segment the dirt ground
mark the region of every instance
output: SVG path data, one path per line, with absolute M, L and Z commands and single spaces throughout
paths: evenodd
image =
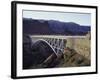
M 73 49 L 67 48 L 67 49 L 64 53 L 63 57 L 60 62 L 57 66 L 58 67 L 77 67 L 86 66 L 90 66 L 90 60 L 79 54 Z
M 87 36 L 86 38 L 82 38 L 76 39 L 78 38 L 74 39 L 67 39 L 67 45 L 66 46 L 76 50 L 78 54 L 79 54 L 85 57 L 90 60 L 91 60 L 91 53 L 90 55 L 91 51 L 91 41 Z

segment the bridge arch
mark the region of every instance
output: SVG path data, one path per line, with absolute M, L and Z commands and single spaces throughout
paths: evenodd
M 55 50 L 52 46 L 52 45 L 49 44 L 51 43 L 47 43 L 49 42 L 43 39 L 37 39 L 35 42 L 35 43 L 41 41 L 45 42 L 53 51 L 56 55 L 57 57 L 57 54 Z

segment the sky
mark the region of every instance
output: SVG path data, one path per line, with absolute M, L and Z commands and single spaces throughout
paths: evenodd
M 65 22 L 74 22 L 81 25 L 85 25 L 90 26 L 91 24 L 91 14 L 87 13 L 78 13 L 64 12 L 58 12 L 44 11 L 33 11 L 29 10 L 31 11 L 27 10 L 24 10 L 23 13 L 23 18 L 28 18 L 37 19 L 50 20 L 57 20 Z

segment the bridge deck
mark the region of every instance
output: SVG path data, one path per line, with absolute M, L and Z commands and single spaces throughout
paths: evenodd
M 86 36 L 66 36 L 62 35 L 64 36 L 60 35 L 31 35 L 31 37 L 40 38 L 52 38 L 57 39 L 61 39 L 74 38 L 86 38 Z

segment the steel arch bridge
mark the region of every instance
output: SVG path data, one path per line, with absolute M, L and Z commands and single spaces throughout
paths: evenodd
M 63 54 L 64 50 L 65 46 L 66 48 L 67 38 L 84 38 L 87 36 L 54 36 L 40 35 L 33 35 L 35 36 L 31 36 L 32 40 L 34 43 L 39 41 L 43 41 L 44 42 L 51 47 L 51 48 L 56 55 L 57 57 L 58 55 L 59 54 Z

